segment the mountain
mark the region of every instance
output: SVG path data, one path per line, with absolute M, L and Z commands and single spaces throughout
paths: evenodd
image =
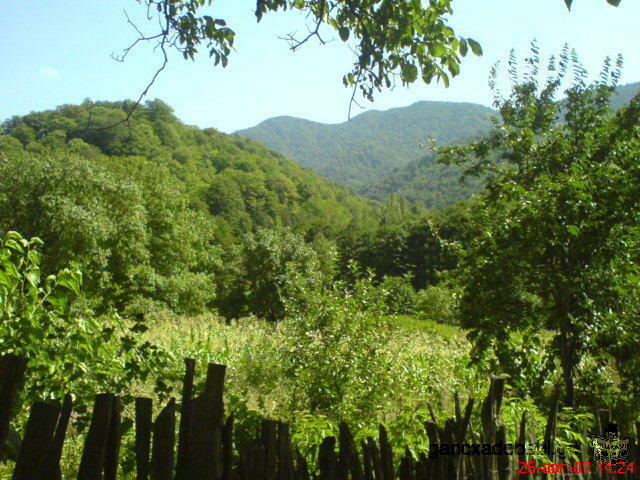
M 37 154 L 46 154 L 52 151 L 74 154 L 111 167 L 126 163 L 123 158 L 143 158 L 168 174 L 186 192 L 191 208 L 212 216 L 220 227 L 236 237 L 260 227 L 288 226 L 306 234 L 309 230 L 322 231 L 330 236 L 349 223 L 355 215 L 366 215 L 370 207 L 367 201 L 352 193 L 348 187 L 325 180 L 312 171 L 252 140 L 222 133 L 212 128 L 201 129 L 183 124 L 173 114 L 173 110 L 161 100 L 153 100 L 139 107 L 129 119 L 125 114 L 131 107 L 131 102 L 86 102 L 81 105 L 65 105 L 52 110 L 12 118 L 1 124 L 0 152 L 8 153 L 8 149 L 23 150 Z
M 181 123 L 167 104 L 156 99 L 138 107 L 129 117 L 134 102 L 86 102 L 12 118 L 0 124 L 0 232 L 16 230 L 28 238 L 37 236 L 44 240 L 42 274 L 54 273 L 74 262 L 85 272 L 85 290 L 101 310 L 114 306 L 129 315 L 164 310 L 188 314 L 201 313 L 212 307 L 225 283 L 218 275 L 227 275 L 227 265 L 233 265 L 238 245 L 247 235 L 263 228 L 287 227 L 309 240 L 337 238 L 350 225 L 375 221 L 373 203 L 354 194 L 348 187 L 328 181 L 306 168 L 252 140 L 231 136 L 212 129 L 201 129 Z
M 630 84 L 624 85 L 617 87 L 616 92 L 611 99 L 611 108 L 615 110 L 627 105 L 630 101 L 640 90 L 640 82 L 636 82 Z
M 434 155 L 427 155 L 419 159 L 415 160 L 383 177 L 360 188 L 359 193 L 367 198 L 383 201 L 393 194 L 402 196 L 412 203 L 423 203 L 427 208 L 438 209 L 445 208 L 459 201 L 466 199 L 482 188 L 483 182 L 480 178 L 469 178 L 464 181 L 460 181 L 461 168 L 443 165 L 436 162 Z
M 442 208 L 467 198 L 482 188 L 483 180 L 476 178 L 468 178 L 464 183 L 460 181 L 460 169 L 439 164 L 435 160 L 434 155 L 426 155 L 421 158 L 415 159 L 403 167 L 398 168 L 381 178 L 373 181 L 361 187 L 358 191 L 365 197 L 382 201 L 392 194 L 401 195 L 413 202 L 421 202 L 430 208 Z M 619 86 L 610 101 L 612 110 L 616 110 L 627 105 L 632 98 L 640 91 L 640 81 L 627 85 Z
M 383 177 L 397 168 L 405 166 L 423 155 L 420 145 L 432 138 L 440 144 L 451 144 L 486 131 L 490 126 L 489 116 L 494 113 L 489 107 L 468 103 L 432 102 L 424 101 L 409 106 L 382 111 L 367 111 L 346 122 L 338 124 L 325 124 L 292 117 L 278 117 L 267 120 L 254 127 L 236 132 L 236 135 L 256 140 L 314 170 L 324 177 L 358 188 Z

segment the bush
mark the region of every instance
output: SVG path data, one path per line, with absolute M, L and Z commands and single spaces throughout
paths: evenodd
M 43 244 L 38 238 L 27 240 L 15 232 L 8 232 L 0 241 L 0 353 L 12 353 L 26 357 L 29 361 L 27 372 L 28 390 L 23 391 L 22 401 L 27 404 L 37 401 L 63 397 L 66 393 L 73 393 L 75 402 L 74 411 L 82 415 L 93 400 L 94 394 L 102 390 L 124 395 L 124 401 L 132 400 L 129 389 L 137 381 L 153 382 L 152 371 L 160 380 L 168 358 L 162 351 L 148 342 L 141 342 L 138 335 L 146 328 L 140 324 L 130 324 L 114 314 L 97 317 L 90 311 L 79 311 L 75 306 L 82 284 L 82 273 L 76 268 L 67 268 L 41 279 L 39 247 Z M 167 393 L 162 382 L 156 384 L 158 393 Z
M 386 308 L 388 314 L 403 315 L 414 314 L 416 307 L 416 292 L 412 285 L 410 276 L 406 275 L 401 277 L 386 276 L 380 283 L 378 288 L 385 304 Z
M 454 288 L 443 283 L 440 283 L 426 288 L 417 292 L 416 297 L 416 313 L 420 318 L 431 321 L 453 325 L 459 324 L 459 316 L 458 307 L 459 297 L 458 293 Z

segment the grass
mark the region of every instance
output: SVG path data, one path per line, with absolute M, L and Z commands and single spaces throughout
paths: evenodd
M 448 339 L 456 339 L 466 341 L 465 332 L 461 328 L 457 326 L 438 323 L 432 320 L 422 319 L 415 316 L 405 315 L 396 315 L 394 316 L 389 316 L 389 321 L 394 325 L 408 332 L 421 332 L 427 334 L 436 334 Z

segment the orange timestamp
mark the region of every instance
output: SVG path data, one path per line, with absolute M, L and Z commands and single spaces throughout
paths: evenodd
M 520 466 L 519 473 L 524 473 L 528 474 L 537 473 L 572 473 L 577 474 L 593 472 L 604 473 L 619 473 L 623 474 L 630 473 L 635 473 L 635 466 L 634 462 L 575 462 L 571 464 L 554 464 L 556 463 L 537 465 L 533 462 L 519 462 Z

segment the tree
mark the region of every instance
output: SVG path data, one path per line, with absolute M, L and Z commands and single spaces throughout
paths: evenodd
M 25 356 L 30 361 L 27 371 L 29 388 L 21 393 L 22 406 L 62 397 L 72 391 L 75 397 L 74 413 L 82 415 L 87 413 L 96 391 L 106 390 L 119 394 L 127 393 L 132 384 L 155 379 L 158 393 L 167 393 L 165 372 L 170 359 L 169 354 L 140 337 L 147 327 L 139 323 L 125 322 L 114 313 L 97 318 L 91 311 L 78 308 L 75 303 L 82 293 L 83 274 L 77 268 L 65 268 L 46 277 L 41 268 L 40 238 L 28 240 L 13 230 L 0 235 L 0 351 Z M 123 400 L 128 404 L 134 399 L 130 395 L 123 395 Z
M 332 251 L 318 252 L 299 235 L 283 230 L 274 230 L 260 229 L 254 234 L 250 234 L 245 238 L 239 258 L 239 265 L 232 266 L 233 270 L 230 292 L 225 296 L 229 306 L 221 305 L 223 312 L 234 316 L 246 311 L 271 321 L 278 321 L 284 319 L 286 312 L 285 307 L 287 292 L 295 278 L 306 284 L 312 282 L 316 285 L 331 280 L 335 262 Z
M 617 350 L 612 345 L 602 348 L 604 340 L 627 345 L 618 351 L 628 350 L 631 338 L 615 337 L 621 333 L 631 334 L 628 326 L 637 313 L 638 257 L 637 248 L 640 220 L 638 155 L 640 151 L 637 134 L 640 123 L 640 96 L 636 96 L 629 107 L 613 116 L 608 108 L 608 100 L 621 73 L 607 58 L 600 80 L 589 86 L 585 84 L 586 73 L 577 61 L 576 55 L 564 50 L 557 67 L 553 60 L 549 69 L 556 77 L 539 87 L 537 80 L 539 56 L 535 53 L 528 61 L 530 68 L 522 79 L 512 70 L 516 81 L 510 98 L 496 100 L 502 119 L 491 136 L 467 146 L 441 149 L 442 161 L 468 165 L 467 174 L 489 174 L 487 189 L 480 197 L 475 219 L 479 233 L 472 241 L 462 260 L 458 275 L 464 290 L 461 300 L 461 316 L 464 327 L 469 328 L 477 355 L 492 350 L 501 367 L 510 374 L 515 387 L 539 393 L 546 376 L 555 371 L 559 359 L 566 406 L 574 405 L 576 398 L 575 378 L 586 355 L 591 354 L 601 365 L 606 362 L 603 352 Z M 563 102 L 555 102 L 555 96 L 567 71 L 574 71 L 574 83 Z

